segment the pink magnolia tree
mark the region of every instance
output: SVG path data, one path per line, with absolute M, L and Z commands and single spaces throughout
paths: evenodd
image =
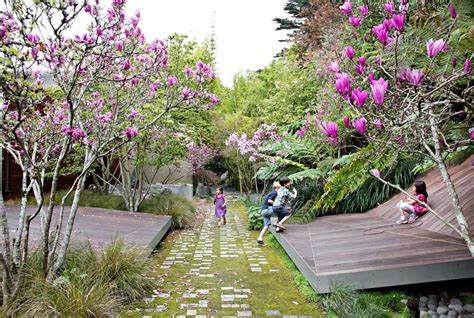
M 164 42 L 157 40 L 147 42 L 139 26 L 140 13 L 128 18 L 125 14 L 125 0 L 114 0 L 110 8 L 102 7 L 97 0 L 93 3 L 70 1 L 30 3 L 5 1 L 0 16 L 0 56 L 3 61 L 0 85 L 4 103 L 0 111 L 1 128 L 0 146 L 10 152 L 23 171 L 22 202 L 16 238 L 9 238 L 7 222 L 2 223 L 3 244 L 0 261 L 3 271 L 3 302 L 14 297 L 21 285 L 24 264 L 28 254 L 29 223 L 39 215 L 41 222 L 41 242 L 43 269 L 44 275 L 51 279 L 63 263 L 70 240 L 80 197 L 86 178 L 99 158 L 104 157 L 156 125 L 168 111 L 174 110 L 207 107 L 218 102 L 218 98 L 206 91 L 206 85 L 216 77 L 210 66 L 200 63 L 183 70 L 185 77 L 178 79 L 178 74 L 171 74 L 168 68 L 168 52 Z M 58 179 L 72 151 L 81 153 L 83 158 L 79 164 L 79 172 L 71 188 L 61 200 L 60 209 L 55 209 Z M 71 27 L 80 15 L 88 18 L 88 25 L 83 34 L 71 36 Z M 26 216 L 26 196 L 33 190 L 38 203 L 36 213 Z M 39 74 L 41 70 L 51 75 L 56 85 L 55 89 L 45 89 Z M 48 205 L 44 204 L 46 176 L 50 176 L 51 188 Z M 73 202 L 67 220 L 64 215 L 65 199 L 73 195 Z M 140 116 L 140 112 L 148 107 L 149 117 Z M 58 213 L 57 224 L 52 226 L 54 213 Z M 0 217 L 6 221 L 3 205 Z M 157 100 L 161 103 L 148 104 Z
M 253 164 L 253 173 L 255 174 L 257 170 L 256 163 L 265 161 L 275 163 L 278 158 L 264 148 L 274 142 L 281 140 L 281 136 L 277 133 L 278 129 L 277 124 L 274 123 L 270 124 L 262 124 L 250 139 L 245 133 L 240 135 L 234 132 L 230 135 L 226 141 L 226 145 L 231 149 L 235 149 L 239 157 L 241 157 Z M 239 167 L 239 176 L 240 188 L 242 191 L 242 174 Z M 254 176 L 255 193 L 259 193 L 257 180 Z
M 455 57 L 464 53 L 456 51 L 452 33 L 458 21 L 454 6 L 450 4 L 448 17 L 451 21 L 446 29 L 437 30 L 438 38 L 428 40 L 419 47 L 413 47 L 410 36 L 414 36 L 414 32 L 406 32 L 410 27 L 407 23 L 410 14 L 407 0 L 402 2 L 397 8 L 393 2 L 386 3 L 381 11 L 383 20 L 370 27 L 368 33 L 361 30 L 361 26 L 375 19 L 369 19 L 371 14 L 365 5 L 354 9 L 349 1 L 340 6 L 342 13 L 346 15 L 356 41 L 370 43 L 379 47 L 380 54 L 375 56 L 366 56 L 363 50 L 357 50 L 350 46 L 343 47 L 339 58 L 327 65 L 328 70 L 333 73 L 331 80 L 347 115 L 344 119 L 345 128 L 341 129 L 335 122 L 323 123 L 321 129 L 330 140 L 336 142 L 339 131 L 356 131 L 367 139 L 382 148 L 387 147 L 424 155 L 433 160 L 438 167 L 450 197 L 457 224 L 451 224 L 432 209 L 430 210 L 464 239 L 470 250 L 474 256 L 474 241 L 457 194 L 446 167 L 444 153 L 454 150 L 463 145 L 471 142 L 469 134 L 469 119 L 473 108 L 472 103 L 471 51 L 464 57 L 463 64 L 457 65 Z M 465 118 L 464 134 L 465 138 L 451 138 L 446 135 L 446 127 L 456 118 Z M 472 31 L 466 31 L 465 38 L 473 37 Z M 381 180 L 379 171 L 373 174 Z

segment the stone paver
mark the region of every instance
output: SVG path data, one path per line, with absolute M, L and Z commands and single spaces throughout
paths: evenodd
M 263 273 L 274 276 L 278 275 L 284 263 L 270 264 L 266 256 L 267 250 L 255 244 L 255 232 L 251 232 L 246 229 L 246 224 L 240 217 L 238 213 L 229 213 L 227 226 L 217 227 L 213 214 L 213 207 L 207 205 L 205 219 L 196 228 L 183 231 L 176 237 L 168 238 L 171 247 L 159 252 L 157 256 L 158 262 L 155 270 L 157 287 L 152 294 L 145 299 L 142 307 L 128 312 L 132 316 L 143 312 L 139 317 L 192 317 L 196 318 L 227 317 L 300 317 L 302 313 L 308 317 L 318 317 L 322 315 L 316 312 L 313 305 L 300 305 L 290 310 L 287 305 L 277 309 L 275 305 L 269 305 L 270 308 L 262 308 L 261 301 L 265 302 L 265 297 L 269 297 L 270 293 L 259 291 L 258 295 L 248 286 L 260 280 Z M 301 312 L 295 315 L 295 308 L 301 308 Z

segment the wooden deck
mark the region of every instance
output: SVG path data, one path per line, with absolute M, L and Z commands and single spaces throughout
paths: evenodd
M 331 284 L 336 283 L 350 284 L 359 289 L 371 288 L 474 277 L 474 262 L 463 240 L 451 229 L 432 214 L 427 214 L 411 225 L 399 225 L 394 222 L 399 218 L 396 206 L 402 195 L 397 195 L 378 207 L 362 214 L 349 214 L 321 217 L 308 224 L 300 225 L 288 225 L 284 234 L 273 233 L 316 291 L 323 293 L 330 291 Z M 471 164 L 474 159 L 473 155 L 465 163 L 448 169 L 459 195 L 464 212 L 472 229 L 474 229 L 474 191 L 473 184 L 474 168 Z M 426 182 L 429 195 L 429 203 L 436 211 L 456 224 L 449 198 L 438 172 L 433 170 L 421 179 Z
M 127 243 L 142 248 L 149 254 L 150 254 L 163 238 L 171 226 L 171 217 L 167 216 L 161 216 L 143 213 L 135 213 L 123 211 L 95 208 L 80 207 L 76 216 L 73 231 L 72 240 L 77 242 L 86 240 L 90 240 L 95 245 L 102 246 L 108 243 L 115 237 L 122 238 Z M 9 227 L 12 231 L 16 229 L 18 220 L 19 207 L 15 206 L 6 206 Z M 40 236 L 39 216 L 32 223 L 30 239 L 33 245 Z M 27 213 L 31 215 L 34 211 L 35 207 L 28 207 Z M 69 212 L 65 210 L 64 220 L 67 222 Z M 56 225 L 57 212 L 53 218 L 53 225 Z

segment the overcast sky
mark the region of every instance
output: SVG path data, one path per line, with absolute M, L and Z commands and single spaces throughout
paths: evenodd
M 127 0 L 127 10 L 131 15 L 138 9 L 141 13 L 141 19 L 140 26 L 148 39 L 163 38 L 174 32 L 190 35 L 197 40 L 201 41 L 213 33 L 213 24 L 217 45 L 217 69 L 219 76 L 225 85 L 231 86 L 233 76 L 240 71 L 249 69 L 256 70 L 265 66 L 271 62 L 273 57 L 286 45 L 278 41 L 285 38 L 285 31 L 275 31 L 276 25 L 271 19 L 286 16 L 283 7 L 287 0 L 169 0 Z

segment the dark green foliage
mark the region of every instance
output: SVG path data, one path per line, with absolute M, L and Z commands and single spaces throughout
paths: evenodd
M 393 188 L 380 182 L 375 178 L 372 177 L 367 180 L 353 192 L 346 197 L 337 207 L 335 211 L 337 213 L 347 213 L 364 212 L 382 203 L 392 196 L 397 191 Z M 402 188 L 406 188 L 413 182 L 415 175 L 412 171 L 419 161 L 414 157 L 408 157 L 399 159 L 402 159 L 396 163 L 395 167 L 391 168 L 387 173 L 383 173 L 384 179 L 394 184 L 400 185 Z
M 263 226 L 263 219 L 261 213 L 261 207 L 259 206 L 253 206 L 248 208 L 248 227 L 247 225 L 248 230 L 261 230 Z
M 304 204 L 300 204 L 295 215 L 290 221 L 294 223 L 306 223 L 311 221 L 318 216 L 331 214 L 364 212 L 372 208 L 385 201 L 397 191 L 392 188 L 383 184 L 375 178 L 369 173 L 370 164 L 365 156 L 361 156 L 362 151 L 354 155 L 348 155 L 334 161 L 332 174 L 330 181 L 324 185 L 324 190 L 319 182 L 313 180 L 314 195 L 309 197 L 305 196 Z M 377 156 L 370 156 L 374 162 L 371 167 L 380 167 L 383 178 L 404 188 L 408 186 L 414 179 L 416 175 L 413 170 L 420 161 L 415 156 L 398 153 L 390 155 L 386 154 L 377 159 Z M 328 197 L 335 201 L 330 206 L 329 201 L 324 201 L 324 196 Z M 385 160 L 383 164 L 377 164 L 378 160 Z

